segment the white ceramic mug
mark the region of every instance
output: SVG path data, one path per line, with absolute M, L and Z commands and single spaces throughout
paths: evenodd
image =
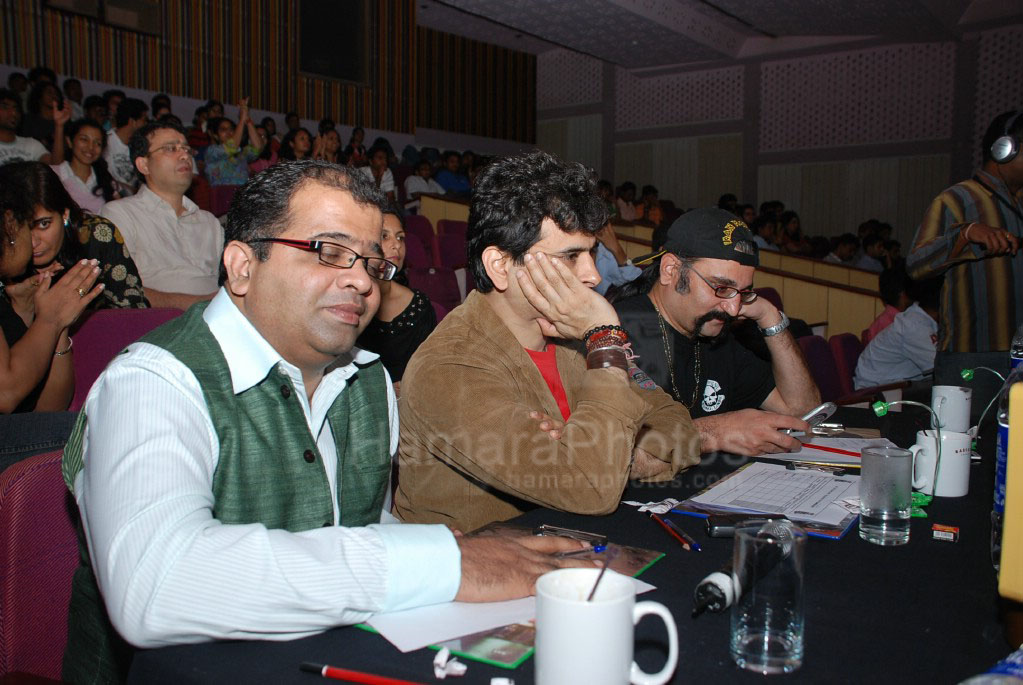
M 971 435 L 961 432 L 954 432 L 941 429 L 941 458 L 937 476 L 937 489 L 934 484 L 937 461 L 936 442 L 936 430 L 918 431 L 916 443 L 910 449 L 914 454 L 914 488 L 921 490 L 925 494 L 943 497 L 960 497 L 968 494 L 972 444 Z
M 972 396 L 972 388 L 958 386 L 936 385 L 932 387 L 932 399 L 931 406 L 940 421 L 940 428 L 944 431 L 967 433 L 970 427 L 970 416 Z M 931 422 L 932 428 L 936 427 L 932 415 Z
M 536 584 L 536 610 L 535 671 L 537 685 L 565 685 L 573 683 L 592 685 L 662 685 L 670 680 L 676 668 L 678 659 L 678 642 L 676 625 L 670 611 L 659 603 L 648 601 L 636 602 L 634 584 L 631 578 L 609 570 L 603 575 L 592 602 L 586 600 L 601 569 L 571 568 L 552 571 L 540 577 Z M 668 661 L 659 673 L 653 674 L 644 673 L 633 660 L 635 623 L 648 614 L 659 615 L 667 628 L 669 647 Z

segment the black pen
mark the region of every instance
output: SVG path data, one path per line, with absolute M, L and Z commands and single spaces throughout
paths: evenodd
M 662 520 L 676 532 L 681 537 L 688 543 L 693 551 L 702 551 L 701 546 L 688 534 L 679 526 L 671 520 L 664 516 Z

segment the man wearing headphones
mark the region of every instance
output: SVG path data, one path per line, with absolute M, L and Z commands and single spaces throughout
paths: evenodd
M 918 280 L 945 274 L 940 306 L 938 352 L 935 361 L 935 384 L 961 385 L 961 369 L 987 366 L 1004 371 L 1008 370 L 1008 352 L 1014 332 L 1023 320 L 1023 252 L 1019 251 L 1023 225 L 1023 154 L 1019 151 L 1023 132 L 1023 111 L 1010 111 L 995 117 L 982 140 L 983 164 L 971 178 L 944 190 L 930 205 L 918 229 L 907 259 L 907 268 L 911 277 Z M 976 417 L 997 389 L 993 374 L 978 374 L 972 382 L 974 389 L 973 413 Z

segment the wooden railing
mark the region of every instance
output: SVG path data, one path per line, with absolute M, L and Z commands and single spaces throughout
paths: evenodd
M 445 219 L 463 221 L 467 221 L 469 213 L 469 202 L 462 198 L 453 198 L 442 195 L 422 194 L 420 198 L 421 202 L 419 213 L 429 219 L 436 231 L 438 220 Z

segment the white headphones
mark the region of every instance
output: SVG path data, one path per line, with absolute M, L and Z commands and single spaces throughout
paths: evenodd
M 1003 134 L 994 141 L 990 148 L 991 159 L 998 164 L 1006 164 L 1013 160 L 1019 152 L 1020 148 L 1019 139 L 1009 133 L 1015 123 L 1023 114 L 1023 112 L 1016 112 L 1014 116 L 1008 118 L 1003 130 Z

